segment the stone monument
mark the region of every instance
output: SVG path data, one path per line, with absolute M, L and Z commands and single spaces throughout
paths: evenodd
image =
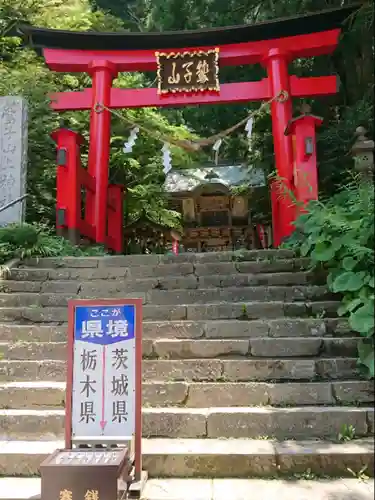
M 12 223 L 19 223 L 24 220 L 25 206 L 25 199 L 1 211 L 1 208 L 26 194 L 27 151 L 27 109 L 25 99 L 15 96 L 7 96 L 5 97 L 0 97 L 0 227 Z

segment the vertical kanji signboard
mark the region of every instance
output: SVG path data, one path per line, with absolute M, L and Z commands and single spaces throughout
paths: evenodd
M 66 415 L 66 447 L 71 449 L 73 445 L 119 445 L 125 443 L 134 443 L 135 460 L 140 462 L 141 424 L 141 373 L 142 351 L 141 347 L 142 329 L 142 299 L 127 299 L 121 300 L 99 299 L 97 300 L 73 300 L 69 302 L 68 361 Z

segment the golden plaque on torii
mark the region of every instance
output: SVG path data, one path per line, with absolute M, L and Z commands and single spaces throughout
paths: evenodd
M 189 92 L 220 91 L 219 74 L 219 48 L 206 51 L 191 51 L 164 53 L 160 52 L 155 53 L 157 60 L 157 70 L 158 94 L 164 94 L 180 92 Z

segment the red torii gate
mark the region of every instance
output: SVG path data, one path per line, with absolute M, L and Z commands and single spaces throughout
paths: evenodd
M 58 177 L 57 208 L 57 225 L 81 232 L 96 242 L 121 252 L 122 245 L 122 192 L 119 186 L 108 186 L 108 171 L 110 147 L 110 109 L 126 108 L 178 106 L 243 102 L 268 100 L 283 92 L 287 98 L 271 102 L 272 127 L 276 170 L 285 185 L 280 196 L 280 187 L 275 181 L 271 187 L 271 196 L 274 246 L 278 246 L 293 230 L 292 223 L 296 216 L 296 208 L 284 191 L 289 190 L 303 203 L 318 196 L 316 164 L 315 125 L 320 125 L 319 119 L 314 121 L 309 114 L 292 121 L 292 97 L 316 97 L 335 94 L 338 88 L 337 76 L 328 76 L 301 78 L 289 74 L 287 65 L 297 58 L 307 58 L 332 53 L 337 47 L 344 20 L 357 10 L 358 5 L 252 25 L 192 31 L 156 33 L 109 33 L 75 32 L 36 28 L 28 25 L 21 25 L 16 29 L 33 47 L 42 48 L 45 60 L 50 69 L 59 72 L 85 72 L 92 76 L 92 87 L 83 91 L 51 94 L 51 106 L 55 111 L 91 110 L 88 170 L 82 169 L 79 164 L 79 135 L 63 130 L 55 132 L 58 150 L 68 152 L 68 160 L 62 155 L 60 182 Z M 219 92 L 204 92 L 159 94 L 157 88 L 132 89 L 112 88 L 112 82 L 119 72 L 157 71 L 156 50 L 166 52 L 207 50 L 219 48 L 219 63 L 221 67 L 260 63 L 266 68 L 268 77 L 258 82 L 230 83 L 222 84 Z M 79 221 L 80 193 L 82 183 L 87 188 L 85 221 Z M 66 176 L 66 166 L 72 174 Z M 66 216 L 60 218 L 61 210 Z

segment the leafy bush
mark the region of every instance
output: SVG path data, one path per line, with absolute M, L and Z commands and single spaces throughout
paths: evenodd
M 13 258 L 42 257 L 94 255 L 102 255 L 106 252 L 100 247 L 94 246 L 83 248 L 73 245 L 67 240 L 52 234 L 48 228 L 41 225 L 24 224 L 20 225 L 11 225 L 0 228 L 0 265 Z
M 374 186 L 370 184 L 358 184 L 354 182 L 326 201 L 312 201 L 308 207 L 308 213 L 301 215 L 295 223 L 297 230 L 285 245 L 299 250 L 301 255 L 310 257 L 314 267 L 322 266 L 328 270 L 328 276 L 327 283 L 331 291 L 342 294 L 342 302 L 338 310 L 338 316 L 348 316 L 350 327 L 362 336 L 358 345 L 359 365 L 361 369 L 368 377 L 374 377 Z

